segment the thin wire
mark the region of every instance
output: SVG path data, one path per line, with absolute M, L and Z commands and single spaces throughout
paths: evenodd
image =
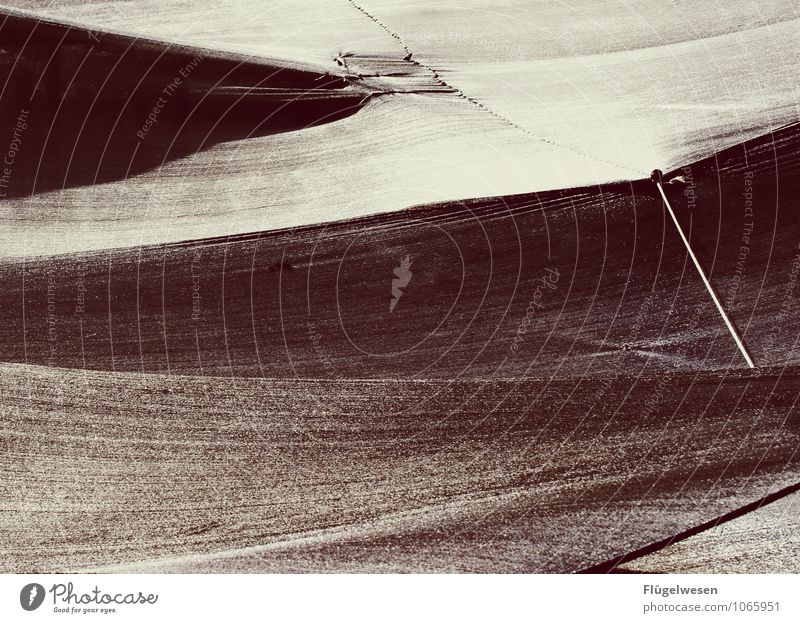
M 728 317 L 696 257 L 679 223 L 663 189 L 661 181 L 655 181 L 664 203 L 695 266 L 718 310 L 727 327 L 745 360 L 750 368 L 755 368 L 754 364 L 737 332 Z

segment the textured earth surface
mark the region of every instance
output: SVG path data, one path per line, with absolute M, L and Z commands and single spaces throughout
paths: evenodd
M 588 30 L 600 17 L 560 30 L 565 12 L 584 14 L 588 7 L 540 7 L 533 46 L 522 3 L 431 9 L 398 2 L 293 4 L 288 11 L 259 12 L 246 0 L 163 6 L 138 0 L 124 3 L 12 3 L 0 26 L 0 116 L 13 160 L 0 188 L 0 571 L 413 571 L 570 572 L 590 569 L 716 520 L 800 481 L 800 377 L 797 282 L 800 266 L 800 126 L 794 99 L 797 6 L 777 1 L 757 14 L 737 1 L 721 21 L 697 7 L 691 38 L 685 32 L 686 15 L 653 2 L 647 19 L 618 3 L 601 19 L 606 38 Z M 631 571 L 794 570 L 791 497 L 624 564 Z M 655 165 L 667 169 L 664 192 L 757 366 L 750 370 L 727 332 L 647 174 Z M 432 25 L 449 19 L 467 39 L 448 43 Z M 480 38 L 480 29 L 508 32 L 504 48 Z M 301 37 L 286 33 L 303 23 L 317 25 Z M 536 93 L 520 92 L 514 84 L 537 84 Z M 30 12 L 61 22 L 36 22 Z
M 3 202 L 0 254 L 19 256 L 170 242 L 312 224 L 399 210 L 418 204 L 575 187 L 646 177 L 656 167 L 666 170 L 705 158 L 797 119 L 798 4 L 789 0 L 725 2 L 724 10 L 704 0 L 684 3 L 603 1 L 601 8 L 586 0 L 563 3 L 531 3 L 524 0 L 447 0 L 436 4 L 391 0 L 187 1 L 129 0 L 122 2 L 11 0 L 2 4 L 18 17 L 0 18 L 0 84 L 12 120 L 28 104 L 25 92 L 37 87 L 28 124 L 73 160 L 46 181 L 44 168 L 36 174 L 37 193 Z M 299 70 L 346 79 L 353 89 L 378 93 L 359 114 L 303 132 L 266 133 L 262 124 L 275 111 L 262 97 L 270 81 Z M 169 117 L 184 119 L 193 139 L 205 137 L 209 110 L 234 104 L 248 110 L 247 115 L 218 114 L 222 122 L 201 148 L 187 155 L 186 131 L 170 124 Z M 183 78 L 133 159 L 132 139 L 158 101 L 158 93 L 178 77 Z M 227 83 L 238 88 L 234 95 L 207 91 L 221 75 L 219 58 L 228 60 L 227 72 L 245 61 L 263 68 Z M 179 72 L 188 65 L 162 59 L 151 72 L 152 53 L 177 52 L 173 43 L 191 47 L 182 53 L 204 60 L 184 78 Z M 38 25 L 30 39 L 30 16 L 65 21 L 71 28 Z M 104 146 L 117 116 L 121 117 L 99 168 L 90 148 Z M 202 108 L 194 110 L 193 93 L 209 94 Z M 78 189 L 70 183 L 88 175 L 91 181 Z M 314 119 L 329 118 L 329 101 Z M 27 154 L 36 173 L 39 151 Z M 87 73 L 98 88 L 85 88 Z M 171 155 L 162 148 L 176 138 Z M 21 48 L 26 63 L 14 63 Z M 54 116 L 66 120 L 50 128 Z
M 800 496 L 796 493 L 769 505 L 664 549 L 658 552 L 621 565 L 620 569 L 643 573 L 800 573 L 800 541 L 797 530 Z
M 796 403 L 800 390 L 794 370 L 770 375 L 693 375 L 689 377 L 554 381 L 320 381 L 234 379 L 70 371 L 7 364 L 0 375 L 4 414 L 2 546 L 4 571 L 50 571 L 111 566 L 167 558 L 162 568 L 183 570 L 336 569 L 535 571 L 575 571 L 682 531 L 797 481 L 799 429 Z M 660 395 L 657 410 L 647 406 L 652 395 Z

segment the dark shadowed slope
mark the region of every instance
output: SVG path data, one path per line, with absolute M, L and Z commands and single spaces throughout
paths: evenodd
M 666 393 L 661 379 L 622 378 L 587 381 L 288 381 L 186 377 L 72 371 L 11 365 L 0 368 L 3 408 L 0 543 L 4 571 L 48 571 L 115 566 L 151 559 L 174 559 L 154 568 L 180 570 L 351 570 L 572 571 L 617 556 L 717 516 L 798 480 L 798 371 L 758 375 L 686 375 L 670 380 Z
M 0 140 L 4 146 L 16 143 L 18 148 L 0 191 L 0 197 L 16 197 L 76 186 L 91 186 L 130 177 L 226 141 L 269 135 L 335 121 L 358 111 L 370 92 L 321 71 L 305 70 L 257 59 L 189 47 L 149 41 L 0 13 Z
M 247 377 L 326 378 L 571 376 L 735 368 L 745 366 L 701 283 L 650 181 L 426 206 L 399 213 L 299 229 L 169 245 L 63 256 L 5 260 L 0 265 L 0 341 L 5 361 L 94 369 Z M 665 186 L 701 260 L 759 367 L 797 362 L 796 280 L 800 269 L 798 128 L 794 125 L 673 173 L 684 179 Z M 410 279 L 393 298 L 393 281 L 404 257 L 410 261 Z

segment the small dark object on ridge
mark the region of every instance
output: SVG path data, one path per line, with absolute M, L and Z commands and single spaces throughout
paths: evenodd
M 283 270 L 290 271 L 294 268 L 290 262 L 286 261 L 282 261 L 280 262 L 276 262 L 269 266 L 268 270 L 271 272 L 277 272 Z
M 659 169 L 654 169 L 651 174 L 650 179 L 655 183 L 662 183 L 663 179 L 663 174 L 661 170 Z

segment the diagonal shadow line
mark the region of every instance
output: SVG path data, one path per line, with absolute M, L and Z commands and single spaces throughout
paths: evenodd
M 586 568 L 577 571 L 578 574 L 592 574 L 615 573 L 618 566 L 647 555 L 652 554 L 691 537 L 748 514 L 797 492 L 800 491 L 800 483 L 795 483 L 763 497 L 753 502 L 669 537 L 655 542 L 627 553 Z

